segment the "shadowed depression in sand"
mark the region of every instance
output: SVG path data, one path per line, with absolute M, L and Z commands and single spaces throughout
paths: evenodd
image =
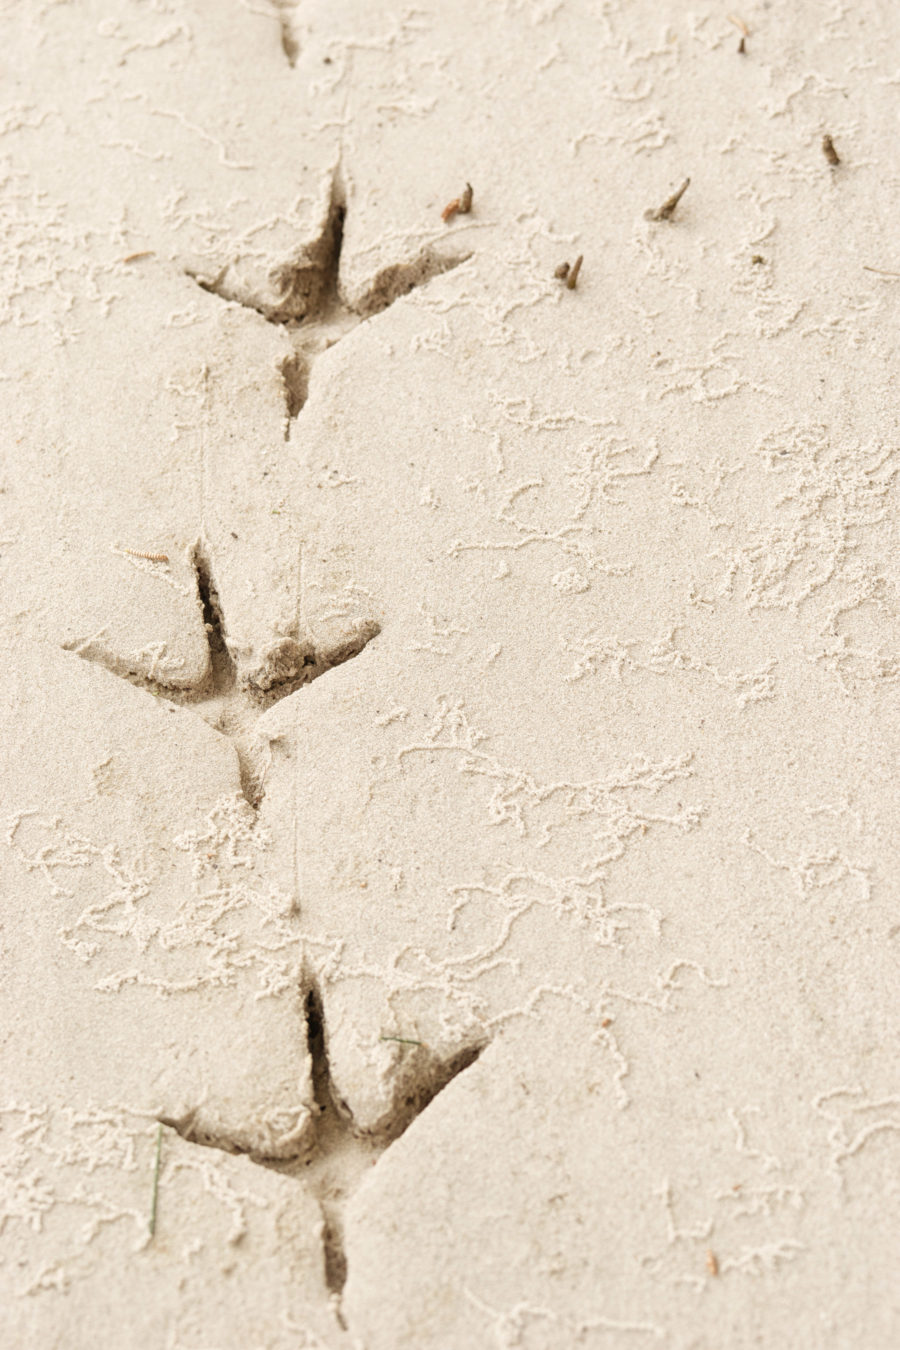
M 32 0 L 0 14 L 0 663 L 3 769 L 0 917 L 0 1340 L 23 1350 L 514 1350 L 746 1350 L 759 1345 L 892 1350 L 900 1337 L 894 1193 L 900 1135 L 897 896 L 900 428 L 890 377 L 897 366 L 896 121 L 900 17 L 874 0 L 720 10 L 711 5 L 523 0 L 403 7 L 320 0 L 108 0 L 74 5 Z

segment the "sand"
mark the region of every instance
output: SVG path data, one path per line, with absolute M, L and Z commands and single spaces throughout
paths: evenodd
M 514 0 L 393 8 L 349 0 L 24 2 L 0 13 L 0 527 L 3 791 L 0 1022 L 0 1326 L 3 1344 L 33 1350 L 539 1350 L 787 1346 L 877 1350 L 898 1344 L 898 765 L 900 433 L 896 403 L 900 180 L 894 168 L 900 15 L 875 0 L 726 9 L 639 1 Z

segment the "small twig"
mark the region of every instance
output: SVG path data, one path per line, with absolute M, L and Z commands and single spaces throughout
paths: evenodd
M 719 1275 L 719 1264 L 717 1256 L 711 1249 L 707 1249 L 706 1254 L 706 1266 L 708 1271 L 711 1276 L 716 1277 Z
M 424 1043 L 420 1041 L 391 1035 L 380 1035 L 380 1041 L 390 1041 L 408 1045 L 418 1046 L 422 1046 Z
M 900 279 L 900 272 L 890 271 L 863 264 L 863 269 L 876 274 L 890 278 Z
M 690 176 L 684 180 L 679 188 L 668 197 L 658 209 L 645 211 L 645 219 L 653 221 L 662 221 L 671 219 L 678 204 L 691 182 Z
M 150 1239 L 155 1235 L 157 1220 L 158 1198 L 161 1152 L 162 1145 L 163 1125 L 159 1123 L 157 1133 L 153 1177 L 150 1215 L 148 1225 Z
M 841 161 L 833 143 L 832 137 L 829 133 L 822 136 L 822 149 L 824 154 L 830 165 L 835 166 L 839 165 Z
M 457 214 L 467 214 L 471 212 L 473 200 L 473 189 L 470 183 L 466 183 L 463 193 L 446 205 L 441 214 L 443 220 L 446 224 Z
M 154 251 L 150 250 L 146 250 L 133 253 L 120 260 L 124 264 L 130 263 L 147 257 L 154 256 Z
M 578 278 L 583 261 L 583 255 L 579 255 L 572 265 L 567 260 L 557 266 L 554 271 L 554 277 L 560 281 L 564 281 L 567 288 L 574 290 L 577 286 Z
M 124 548 L 122 552 L 130 556 L 154 562 L 169 562 L 169 555 L 162 553 L 157 553 L 135 550 L 128 548 Z
M 741 35 L 737 50 L 738 54 L 746 54 L 746 38 L 750 36 L 750 30 L 744 21 L 737 16 L 729 14 L 728 19 L 737 28 Z

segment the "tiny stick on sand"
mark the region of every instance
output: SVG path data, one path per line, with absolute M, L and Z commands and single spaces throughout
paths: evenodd
M 822 149 L 824 154 L 830 165 L 835 166 L 839 165 L 841 162 L 840 158 L 835 148 L 832 138 L 830 134 L 825 134 L 822 138 Z
M 730 13 L 727 18 L 737 28 L 741 35 L 737 50 L 739 54 L 746 54 L 746 38 L 750 36 L 750 31 L 745 22 L 739 17 Z
M 563 262 L 555 268 L 554 273 L 555 278 L 565 282 L 566 288 L 574 290 L 577 286 L 578 278 L 583 261 L 583 255 L 578 255 L 574 263 L 570 265 L 568 261 Z
M 666 199 L 661 206 L 654 210 L 646 210 L 645 219 L 652 221 L 662 221 L 671 219 L 679 202 L 689 186 L 691 181 L 690 177 L 687 177 L 677 190 Z
M 151 1240 L 155 1234 L 157 1222 L 158 1198 L 163 1125 L 159 1123 L 157 1132 L 153 1176 L 150 1214 L 148 1224 L 149 1233 Z
M 471 212 L 473 200 L 473 189 L 471 184 L 466 183 L 465 188 L 461 195 L 446 205 L 441 214 L 443 221 L 447 224 L 456 214 L 467 214 Z

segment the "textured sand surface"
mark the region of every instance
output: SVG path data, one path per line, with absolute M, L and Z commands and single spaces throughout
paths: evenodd
M 0 1340 L 26 1350 L 540 1350 L 786 1346 L 886 1350 L 900 1343 L 900 1066 L 900 790 L 900 420 L 898 410 L 900 12 L 878 0 L 723 8 L 633 0 L 495 0 L 392 8 L 356 0 L 26 0 L 0 8 L 0 705 L 3 785 L 0 914 Z M 555 272 L 584 256 L 572 289 Z M 471 211 L 444 210 L 472 184 Z

